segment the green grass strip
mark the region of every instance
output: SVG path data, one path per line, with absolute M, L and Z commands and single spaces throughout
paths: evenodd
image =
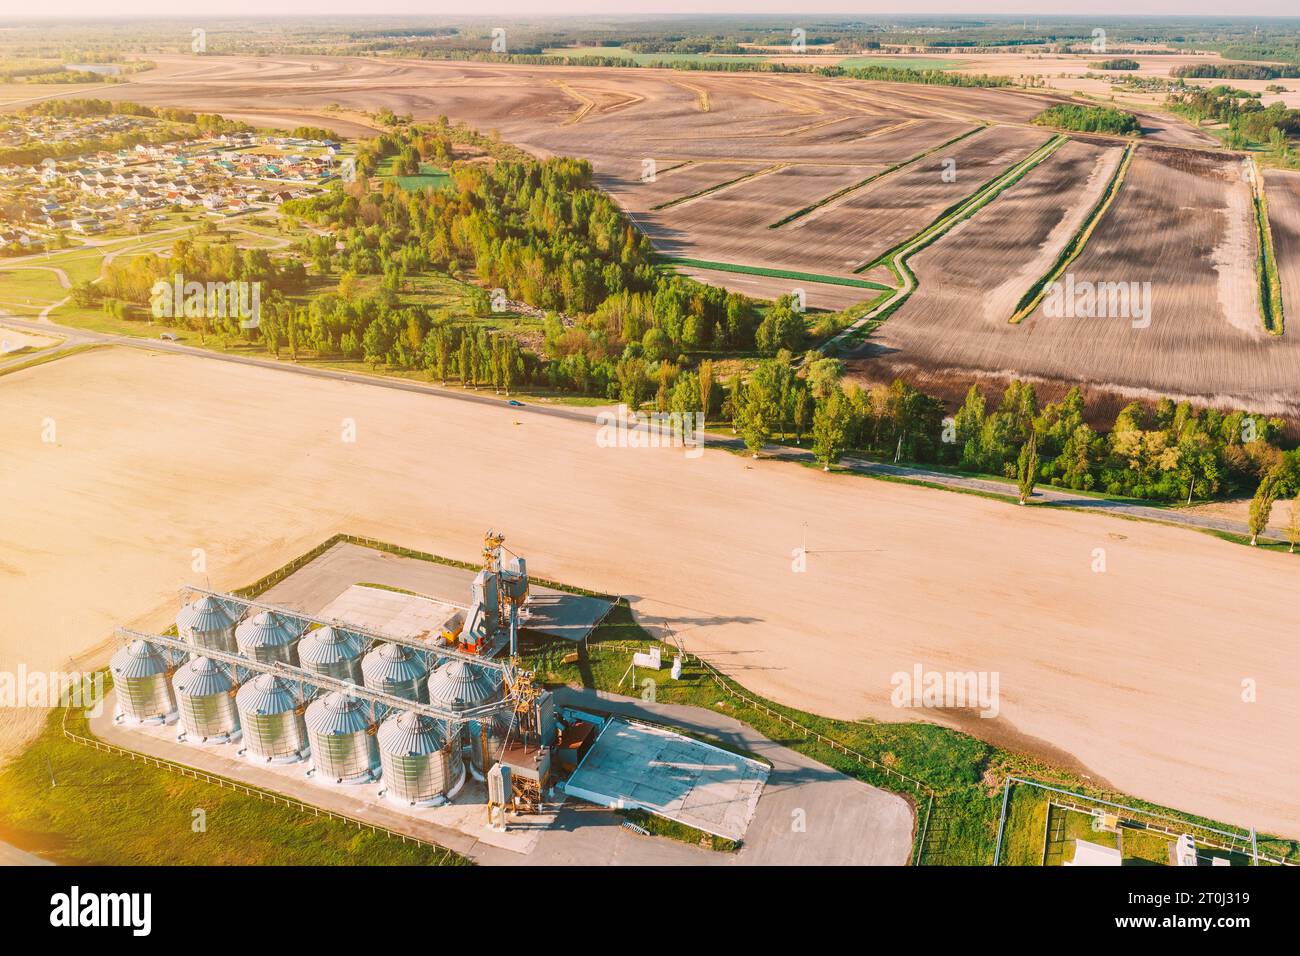
M 1250 161 L 1252 173 L 1252 194 L 1258 240 L 1258 251 L 1256 268 L 1261 316 L 1266 330 L 1274 335 L 1282 335 L 1284 330 L 1284 314 L 1280 276 L 1278 272 L 1269 216 L 1263 173 L 1253 156 Z
M 896 171 L 914 163 L 934 153 L 987 128 L 985 125 L 970 130 L 876 173 L 864 179 L 843 188 L 809 205 L 786 216 L 767 227 L 773 229 L 778 228 L 804 216 L 844 196 Z
M 1080 228 L 1063 249 L 1053 266 L 1022 296 L 1013 315 L 1008 321 L 1012 324 L 1018 324 L 1036 309 L 1051 283 L 1055 282 L 1081 253 L 1095 229 L 1119 192 L 1136 151 L 1136 146 L 1131 144 L 1125 148 L 1125 152 L 1105 190 Z
M 727 272 L 806 281 L 816 283 L 886 291 L 891 290 L 888 286 L 867 280 L 846 277 L 800 272 L 686 258 L 670 257 L 661 257 L 661 261 L 667 264 L 691 267 L 713 271 Z
M 712 193 L 744 181 L 785 168 L 789 164 L 777 163 L 710 186 L 691 194 L 685 195 L 651 207 L 653 211 L 663 210 Z

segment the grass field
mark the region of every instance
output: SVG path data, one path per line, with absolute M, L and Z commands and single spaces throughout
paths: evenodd
M 343 822 L 307 816 L 301 812 L 76 743 L 63 735 L 63 710 L 54 710 L 39 738 L 0 772 L 0 835 L 10 842 L 64 865 L 454 865 L 468 862 L 454 854 L 357 829 Z M 80 711 L 68 711 L 68 729 L 87 736 L 86 721 Z M 194 830 L 198 811 L 202 811 L 203 832 Z
M 393 170 L 397 157 L 389 157 L 380 164 L 375 173 L 380 177 L 395 180 L 401 189 L 408 191 L 420 191 L 428 188 L 445 189 L 451 187 L 451 177 L 449 173 L 429 163 L 420 163 L 420 173 L 412 175 L 397 175 Z
M 1225 857 L 1235 865 L 1250 865 L 1249 832 L 1237 830 L 1237 838 L 1205 829 L 1225 830 L 1223 824 L 1145 804 L 1133 805 L 1124 800 L 1114 801 L 1133 807 L 1130 812 L 1092 802 L 1088 797 L 1057 794 L 1024 781 L 1013 781 L 1007 796 L 1007 808 L 1000 861 L 1002 865 L 1025 866 L 1061 866 L 1074 859 L 1077 840 L 1120 850 L 1123 866 L 1172 865 L 1173 850 L 1179 834 L 1186 833 L 1195 840 L 1199 857 Z M 1263 857 L 1282 857 L 1296 861 L 1296 844 L 1260 838 L 1259 849 Z M 1096 826 L 1101 812 L 1114 813 L 1113 827 Z M 1261 865 L 1269 865 L 1269 860 L 1261 858 Z M 1235 845 L 1236 850 L 1222 848 Z

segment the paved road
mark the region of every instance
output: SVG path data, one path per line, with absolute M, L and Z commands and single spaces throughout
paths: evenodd
M 695 707 L 646 703 L 635 699 L 565 688 L 556 693 L 559 703 L 609 711 L 705 733 L 764 757 L 773 767 L 742 848 L 734 854 L 716 852 L 662 838 L 641 836 L 622 827 L 621 816 L 576 800 L 568 800 L 553 825 L 543 832 L 534 849 L 526 855 L 484 843 L 471 835 L 410 816 L 385 803 L 361 798 L 362 788 L 328 788 L 300 776 L 279 774 L 234 756 L 234 749 L 200 748 L 118 726 L 112 720 L 116 699 L 111 691 L 101 716 L 90 721 L 93 734 L 102 740 L 289 795 L 301 801 L 436 842 L 484 865 L 683 865 L 850 864 L 906 865 L 911 851 L 914 821 L 910 806 L 902 798 L 861 783 L 774 742 L 732 718 Z M 806 825 L 801 833 L 793 824 L 797 809 Z
M 46 333 L 55 331 L 68 337 L 61 350 L 77 344 L 95 343 L 201 357 L 212 360 L 273 369 L 294 374 L 430 395 L 484 405 L 493 405 L 515 415 L 541 415 L 574 421 L 590 428 L 599 412 L 598 408 L 528 403 L 516 408 L 506 406 L 504 397 L 482 391 L 446 387 L 392 377 L 304 365 L 244 354 L 234 354 L 158 340 L 96 332 L 59 325 L 48 320 L 35 322 L 4 316 L 4 323 L 15 328 Z M 1090 510 L 1128 518 L 1156 521 L 1197 530 L 1212 530 L 1248 536 L 1246 523 L 1114 499 L 1089 497 L 1067 490 L 1041 487 L 1032 498 L 1036 506 L 1055 506 Z M 993 479 L 955 475 L 920 467 L 880 463 L 846 456 L 840 465 L 862 474 L 904 478 L 939 487 L 987 493 L 1013 499 L 1017 498 L 1015 485 Z M 796 462 L 812 462 L 812 454 L 809 450 L 786 446 L 770 446 L 763 451 L 767 457 Z M 707 435 L 707 444 L 720 448 L 739 451 L 744 445 L 739 439 L 720 435 Z M 1267 531 L 1260 536 L 1270 540 L 1286 540 L 1281 532 Z

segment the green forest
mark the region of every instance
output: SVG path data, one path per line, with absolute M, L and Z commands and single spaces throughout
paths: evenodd
M 1125 111 L 1109 107 L 1068 104 L 1059 104 L 1043 111 L 1033 119 L 1035 124 L 1058 129 L 1080 132 L 1097 132 L 1118 135 L 1138 135 L 1142 130 L 1136 116 Z

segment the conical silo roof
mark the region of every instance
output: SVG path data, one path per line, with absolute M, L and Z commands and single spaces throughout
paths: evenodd
M 384 752 L 400 756 L 417 756 L 438 753 L 446 744 L 446 737 L 442 722 L 426 715 L 410 711 L 406 711 L 382 723 L 377 734 L 379 748 Z
M 173 679 L 173 685 L 178 693 L 191 697 L 206 697 L 229 692 L 234 685 L 225 669 L 215 661 L 203 656 L 198 656 L 181 666 Z
M 204 633 L 218 631 L 228 627 L 234 623 L 234 617 L 221 602 L 211 596 L 205 595 L 193 602 L 185 605 L 176 616 L 176 623 L 178 630 L 182 635 L 189 631 Z
M 318 734 L 331 735 L 344 735 L 366 730 L 370 726 L 369 708 L 360 700 L 342 692 L 336 691 L 316 699 L 307 707 L 305 721 L 308 729 Z
M 403 645 L 384 643 L 367 653 L 362 661 L 362 670 L 367 686 L 379 686 L 397 684 L 408 684 L 423 680 L 427 673 L 427 669 L 417 653 L 410 648 Z
M 454 659 L 436 669 L 428 682 L 430 703 L 439 704 L 452 710 L 463 710 L 501 699 L 502 694 L 500 673 L 494 669 L 481 667 L 459 659 Z
M 236 630 L 236 640 L 241 650 L 268 647 L 282 647 L 293 643 L 300 636 L 300 629 L 295 622 L 269 611 L 262 611 L 240 624 Z
M 309 632 L 298 645 L 299 662 L 303 665 L 322 665 L 340 663 L 354 660 L 360 656 L 362 644 L 360 639 L 354 635 L 326 626 Z
M 277 714 L 292 711 L 297 705 L 296 697 L 290 686 L 274 674 L 261 674 L 253 680 L 243 685 L 238 692 L 236 700 L 241 712 L 263 715 Z
M 143 678 L 163 673 L 167 670 L 168 662 L 159 648 L 143 640 L 137 640 L 115 653 L 111 660 L 111 670 L 115 678 Z

